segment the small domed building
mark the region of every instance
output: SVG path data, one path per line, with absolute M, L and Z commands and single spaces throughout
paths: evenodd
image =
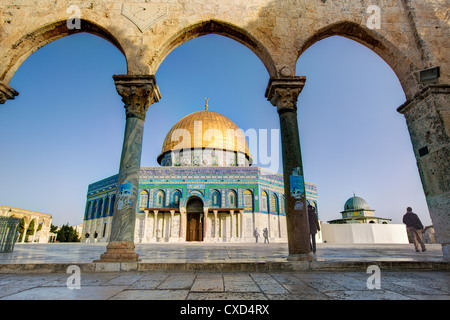
M 374 214 L 375 210 L 372 210 L 367 202 L 362 198 L 354 195 L 346 201 L 344 205 L 344 211 L 340 212 L 343 218 L 329 221 L 322 225 L 322 237 L 324 243 L 349 244 L 375 244 L 388 243 L 407 244 L 408 240 L 405 224 L 391 224 L 392 219 L 376 217 Z
M 157 158 L 160 167 L 141 167 L 139 181 L 139 196 L 136 210 L 135 243 L 200 241 L 209 242 L 255 242 L 254 232 L 257 228 L 261 236 L 264 228 L 268 228 L 270 241 L 279 242 L 287 241 L 287 234 L 283 174 L 252 166 L 252 160 L 247 141 L 244 134 L 233 121 L 221 114 L 209 110 L 206 103 L 206 110 L 198 111 L 185 116 L 172 127 L 163 142 L 161 152 Z M 109 237 L 116 194 L 118 174 L 89 185 L 84 216 L 82 241 L 107 242 Z M 317 189 L 315 184 L 306 183 L 305 187 L 308 201 L 317 207 Z
M 388 224 L 393 220 L 391 219 L 376 217 L 374 215 L 375 210 L 370 209 L 369 204 L 362 198 L 354 195 L 346 201 L 344 207 L 344 211 L 341 212 L 342 218 L 334 220 L 328 221 L 329 224 L 335 224 L 358 223 L 369 223 Z

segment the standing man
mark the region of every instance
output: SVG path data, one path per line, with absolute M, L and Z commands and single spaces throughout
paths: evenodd
M 257 227 L 254 231 L 254 235 L 256 239 L 256 243 L 258 243 L 258 237 L 260 236 L 258 228 Z
M 403 223 L 406 225 L 408 234 L 413 240 L 416 251 L 417 252 L 419 252 L 419 242 L 423 252 L 426 251 L 425 245 L 422 238 L 422 230 L 424 227 L 419 218 L 416 214 L 412 212 L 412 208 L 408 206 L 406 214 L 403 217 Z
M 308 213 L 310 240 L 311 249 L 314 254 L 316 251 L 316 234 L 319 230 L 320 232 L 320 227 L 317 216 L 315 208 L 311 205 L 308 205 Z
M 265 228 L 263 230 L 264 243 L 266 243 L 266 240 L 268 244 L 269 242 L 268 234 L 268 230 L 269 229 Z

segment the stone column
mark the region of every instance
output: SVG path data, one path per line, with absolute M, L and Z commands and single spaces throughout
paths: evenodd
M 156 231 L 158 226 L 157 225 L 157 220 L 158 210 L 153 210 L 153 228 L 152 237 L 154 241 L 155 243 L 156 241 Z
M 25 240 L 27 232 L 29 225 L 29 223 L 28 225 L 24 219 L 24 230 L 22 239 L 21 243 L 25 243 Z
M 242 241 L 244 237 L 244 210 L 240 210 L 240 232 L 239 236 Z
M 117 75 L 113 76 L 117 90 L 125 105 L 126 117 L 126 125 L 118 178 L 118 184 L 114 209 L 110 240 L 107 246 L 107 250 L 100 258 L 99 262 L 139 261 L 138 256 L 134 251 L 134 237 L 140 166 L 143 134 L 145 115 L 148 107 L 155 102 L 159 102 L 160 94 L 154 76 L 142 75 Z
M 173 223 L 175 210 L 170 210 L 170 228 L 169 239 L 169 243 L 172 240 L 173 236 L 173 231 L 172 233 L 173 227 Z
M 145 244 L 147 237 L 148 221 L 149 214 L 149 210 L 144 210 L 144 226 L 143 237 L 143 241 Z
M 0 104 L 3 104 L 7 101 L 5 100 L 11 99 L 11 100 L 15 98 L 15 96 L 17 96 L 20 94 L 18 92 L 10 87 L 6 84 L 2 82 L 0 82 Z
M 210 225 L 208 221 L 208 208 L 204 208 L 203 210 L 204 212 L 204 222 L 203 227 L 204 232 L 203 237 L 204 241 L 205 241 L 209 242 L 210 236 Z
M 233 216 L 234 216 L 234 210 L 230 210 L 230 242 L 234 242 L 233 241 L 235 237 L 235 220 Z
M 280 124 L 282 147 L 283 169 L 286 213 L 288 237 L 288 249 L 289 253 L 288 260 L 311 260 L 312 258 L 309 240 L 309 231 L 304 180 L 297 116 L 297 99 L 306 81 L 306 77 L 291 76 L 291 77 L 271 78 L 266 89 L 266 97 L 277 109 L 280 120 Z M 290 187 L 290 178 L 293 168 L 298 168 L 298 173 L 302 178 L 303 192 L 298 200 L 291 196 Z
M 445 260 L 450 260 L 450 137 L 450 85 L 436 84 L 428 85 L 412 99 L 396 109 L 405 116 L 414 152 L 430 215 L 433 222 L 437 242 L 441 244 Z M 416 212 L 419 216 L 424 213 Z
M 218 214 L 218 210 L 213 210 L 214 214 L 214 238 L 215 242 L 218 242 L 219 232 L 219 227 Z
M 182 207 L 180 209 L 180 238 L 186 240 L 186 230 L 187 226 L 186 224 L 187 222 L 186 209 Z

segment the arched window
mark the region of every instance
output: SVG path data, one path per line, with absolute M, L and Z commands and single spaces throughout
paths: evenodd
M 211 198 L 211 202 L 213 207 L 220 207 L 221 203 L 221 197 L 219 191 L 215 190 L 212 193 Z
M 244 193 L 243 197 L 244 203 L 244 210 L 249 211 L 253 211 L 253 194 L 251 190 L 245 190 Z
M 111 198 L 111 203 L 109 213 L 112 216 L 113 215 L 115 202 L 116 197 L 114 194 Z
M 148 203 L 149 195 L 147 191 L 146 190 L 142 190 L 140 193 L 139 198 L 139 208 L 146 208 L 148 207 Z
M 263 191 L 262 191 L 260 203 L 261 212 L 267 212 L 268 210 L 267 202 L 268 202 L 267 192 Z
M 104 207 L 103 210 L 103 214 L 101 214 L 105 217 L 106 217 L 108 212 L 109 203 L 110 201 L 108 196 L 105 201 Z
M 237 205 L 236 192 L 234 190 L 230 190 L 228 193 L 227 197 L 228 203 L 228 207 L 233 208 L 235 208 Z
M 103 205 L 103 199 L 100 199 L 98 206 L 97 211 L 96 217 L 99 218 L 101 217 L 101 214 L 102 210 L 101 212 Z
M 89 219 L 89 215 L 91 208 L 92 204 L 91 200 L 88 204 L 85 214 L 85 220 L 88 220 Z
M 91 215 L 91 219 L 94 219 L 95 218 L 95 214 L 97 209 L 97 200 L 95 200 L 93 205 L 92 208 Z
M 164 191 L 160 190 L 159 189 L 156 193 L 155 202 L 156 207 L 164 207 L 165 198 L 165 194 Z
M 269 211 L 276 213 L 278 213 L 278 198 L 276 194 L 272 194 L 271 201 L 271 208 L 270 206 L 271 210 Z
M 175 207 L 179 207 L 181 196 L 181 192 L 178 190 L 177 190 L 173 193 L 172 200 L 172 204 L 171 206 L 175 208 Z

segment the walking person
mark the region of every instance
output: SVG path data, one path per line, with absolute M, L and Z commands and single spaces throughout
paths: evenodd
M 317 252 L 316 251 L 316 234 L 319 230 L 320 232 L 320 227 L 317 216 L 315 208 L 311 205 L 308 205 L 308 216 L 309 224 L 310 242 L 310 246 L 313 253 Z
M 263 230 L 264 243 L 266 243 L 266 240 L 268 244 L 269 242 L 268 234 L 268 230 L 269 229 L 265 228 Z
M 419 218 L 416 214 L 412 212 L 412 208 L 408 206 L 406 214 L 403 217 L 403 222 L 406 226 L 408 234 L 413 241 L 415 248 L 416 252 L 419 252 L 419 243 L 423 252 L 426 251 L 426 248 L 422 238 L 422 231 L 424 227 Z
M 254 231 L 254 235 L 256 239 L 256 243 L 258 243 L 258 237 L 260 236 L 258 228 L 257 227 Z
M 90 235 L 87 231 L 85 234 L 86 243 L 89 243 L 89 239 L 90 241 L 89 237 Z

